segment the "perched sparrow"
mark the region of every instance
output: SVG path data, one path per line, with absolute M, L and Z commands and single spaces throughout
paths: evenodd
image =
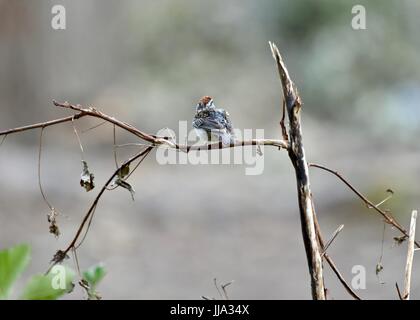
M 212 140 L 212 137 L 216 137 L 217 141 L 222 141 L 223 145 L 228 145 L 234 142 L 234 138 L 233 127 L 228 112 L 223 109 L 219 109 L 215 106 L 212 98 L 208 96 L 205 96 L 201 98 L 196 106 L 196 112 L 192 124 L 201 140 Z

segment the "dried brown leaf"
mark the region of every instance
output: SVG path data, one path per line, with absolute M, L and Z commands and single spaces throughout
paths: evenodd
M 58 250 L 54 255 L 51 261 L 51 262 L 56 264 L 61 263 L 64 259 L 68 259 L 69 257 L 64 251 L 60 250 Z
M 57 223 L 57 219 L 58 213 L 55 209 L 56 208 L 51 208 L 50 212 L 47 215 L 47 219 L 50 225 L 49 226 L 49 232 L 53 234 L 57 237 L 60 235 L 60 231 Z
M 396 237 L 393 238 L 395 242 L 397 245 L 401 245 L 405 240 L 407 240 L 408 237 L 406 235 L 402 235 L 404 236 Z
M 82 160 L 83 167 L 81 175 L 80 184 L 85 189 L 87 193 L 95 187 L 94 182 L 94 174 L 90 172 L 86 161 Z

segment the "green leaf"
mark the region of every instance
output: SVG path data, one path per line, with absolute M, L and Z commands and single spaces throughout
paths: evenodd
M 96 286 L 103 278 L 106 274 L 106 271 L 103 265 L 99 264 L 94 266 L 83 272 L 83 278 L 79 283 L 86 291 L 86 292 L 88 296 L 88 300 L 99 300 L 103 298 L 100 295 L 96 290 Z
M 14 247 L 0 251 L 0 299 L 4 299 L 8 297 L 12 285 L 18 277 L 24 270 L 28 264 L 30 259 L 30 247 L 25 244 L 21 244 Z
M 29 281 L 25 288 L 21 297 L 21 299 L 30 300 L 53 300 L 57 299 L 63 295 L 72 291 L 75 285 L 72 282 L 74 278 L 74 272 L 69 268 L 62 265 L 55 265 L 47 275 L 43 275 L 41 274 L 33 276 Z
M 91 267 L 87 270 L 83 272 L 83 278 L 89 283 L 90 287 L 94 288 L 104 277 L 106 275 L 106 271 L 103 265 L 99 264 Z

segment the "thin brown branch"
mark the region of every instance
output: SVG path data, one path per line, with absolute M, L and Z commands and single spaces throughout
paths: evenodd
M 276 45 L 270 42 L 270 46 L 273 57 L 276 63 L 280 79 L 288 117 L 289 129 L 289 141 L 290 145 L 288 149 L 289 157 L 294 167 L 296 177 L 298 198 L 301 226 L 311 281 L 312 297 L 316 300 L 325 300 L 325 296 L 322 261 L 320 250 L 317 239 L 317 235 L 314 222 L 314 207 L 312 202 L 309 177 L 309 172 L 304 150 L 300 114 L 302 103 L 296 88 L 293 83 Z
M 172 142 L 165 137 L 158 137 L 154 135 L 146 133 L 125 122 L 116 119 L 99 111 L 94 108 L 85 108 L 80 105 L 73 105 L 67 102 L 61 103 L 53 100 L 55 106 L 73 110 L 79 112 L 71 116 L 21 127 L 0 131 L 0 136 L 4 135 L 5 136 L 13 133 L 17 133 L 38 128 L 43 128 L 66 122 L 69 122 L 87 116 L 95 117 L 104 120 L 99 125 L 108 122 L 129 132 L 145 141 L 149 142 L 151 147 L 163 145 L 186 152 L 194 151 L 222 149 L 235 147 L 264 145 L 277 147 L 280 149 L 288 149 L 288 142 L 283 140 L 263 139 L 255 139 L 244 141 L 236 141 L 235 143 L 228 145 L 222 145 L 217 142 L 204 145 L 180 145 Z M 98 125 L 90 128 L 96 128 Z
M 72 122 L 73 130 L 77 139 L 81 153 L 81 157 L 83 161 L 84 158 L 84 149 L 79 135 L 75 125 L 74 123 L 74 119 L 72 119 Z
M 225 289 L 233 283 L 233 279 L 232 281 L 230 281 L 221 285 L 221 287 L 223 291 L 225 298 L 225 300 L 229 300 L 229 295 L 228 297 L 227 289 Z
M 87 223 L 87 225 L 85 229 L 84 233 L 82 237 L 79 241 L 80 242 L 76 244 L 75 243 L 74 248 L 77 249 L 82 245 L 86 238 L 91 226 L 92 221 L 96 211 L 97 206 L 95 206 L 92 210 L 92 212 Z
M 384 220 L 383 225 L 382 235 L 381 244 L 381 253 L 377 264 L 376 265 L 376 275 L 378 279 L 379 283 L 385 283 L 381 281 L 379 279 L 379 274 L 382 270 L 383 269 L 382 262 L 384 253 L 385 235 L 386 227 L 386 223 Z
M 51 211 L 55 209 L 54 208 L 50 203 L 47 198 L 44 192 L 41 181 L 41 162 L 42 148 L 42 144 L 44 127 L 42 127 L 40 132 L 39 143 L 38 162 L 38 183 L 39 189 L 44 201 L 47 205 Z
M 92 126 L 86 129 L 81 131 L 82 134 L 97 128 L 107 123 L 107 121 L 101 121 L 99 124 Z
M 381 201 L 375 205 L 378 207 L 381 206 L 383 204 L 393 197 L 394 193 L 391 189 L 386 190 L 387 193 L 389 193 L 389 195 Z M 369 209 L 373 208 L 369 206 L 368 206 Z
M 324 254 L 323 257 L 327 262 L 337 277 L 340 282 L 344 287 L 349 294 L 355 299 L 358 300 L 362 300 L 360 296 L 358 296 L 354 290 L 352 288 L 346 281 L 338 269 L 333 260 L 324 250 Z M 314 219 L 315 226 L 317 233 L 317 237 L 321 248 L 323 249 L 324 247 L 324 241 L 320 227 L 318 221 L 316 213 Z
M 400 300 L 404 300 L 400 290 L 397 281 L 395 284 L 398 296 Z
M 111 175 L 98 194 L 90 207 L 77 231 L 75 236 L 71 243 L 70 244 L 64 252 L 67 253 L 76 243 L 80 234 L 83 229 L 85 224 L 88 220 L 91 214 L 93 213 L 100 198 L 106 189 L 107 186 L 111 183 L 115 176 L 117 176 L 123 166 L 129 165 L 132 162 L 141 157 L 146 155 L 150 152 L 152 148 L 150 147 L 145 150 L 136 154 L 136 155 L 131 158 L 127 160 L 115 170 L 113 174 Z
M 390 215 L 390 214 L 376 206 L 373 202 L 368 199 L 360 192 L 346 179 L 338 172 L 326 167 L 325 166 L 313 163 L 309 163 L 307 166 L 321 169 L 330 173 L 334 175 L 338 178 L 358 196 L 368 207 L 373 209 L 379 213 L 384 219 L 387 223 L 392 225 L 408 238 L 409 236 L 408 232 Z M 420 244 L 415 240 L 416 247 L 420 247 Z
M 74 261 L 79 278 L 82 278 L 82 274 L 80 268 L 79 262 L 76 250 L 76 247 L 74 247 L 72 248 L 72 252 L 74 260 Z
M 87 108 L 83 108 L 83 106 L 79 105 L 73 105 L 67 102 L 61 103 L 54 100 L 53 103 L 55 106 L 70 109 L 81 113 L 87 115 L 105 120 L 111 123 L 128 131 L 146 141 L 150 142 L 154 144 L 159 142 L 160 139 L 157 139 L 150 135 L 141 131 L 130 125 L 124 122 L 118 120 L 99 111 L 92 107 Z
M 151 146 L 150 144 L 140 143 L 126 143 L 122 144 L 119 144 L 115 145 L 116 150 L 117 148 L 121 148 L 133 146 Z
M 124 180 L 127 180 L 137 169 L 143 161 L 146 158 L 147 154 L 144 154 L 146 155 L 141 158 L 140 158 L 139 162 L 135 165 L 133 169 L 132 168 L 126 177 L 124 177 Z
M 116 132 L 115 123 L 113 126 L 113 150 L 114 160 L 116 167 L 117 169 L 118 167 L 118 163 L 116 147 Z
M 210 150 L 230 148 L 236 147 L 247 146 L 257 146 L 261 145 L 278 147 L 280 149 L 288 149 L 288 145 L 287 141 L 282 140 L 264 139 L 251 139 L 253 140 L 240 141 L 236 141 L 233 143 L 228 145 L 224 145 L 218 142 L 206 144 L 207 145 L 194 145 L 190 146 L 186 145 L 179 145 L 175 144 L 174 146 L 169 146 L 174 148 L 185 152 L 205 150 Z
M 203 145 L 182 145 L 176 144 L 170 145 L 166 145 L 167 147 L 176 149 L 180 151 L 188 153 L 192 151 L 198 151 L 213 150 L 231 148 L 245 146 L 259 146 L 261 145 L 278 147 L 280 149 L 287 149 L 288 145 L 287 141 L 282 140 L 264 139 L 250 139 L 252 140 L 240 141 L 236 141 L 232 144 L 226 145 L 222 145 L 218 142 L 214 142 Z M 116 148 L 119 148 L 131 146 L 149 146 L 154 147 L 153 145 L 141 143 L 126 143 L 122 144 L 116 145 Z
M 24 131 L 31 130 L 39 128 L 44 128 L 58 124 L 71 121 L 74 119 L 78 119 L 84 116 L 86 116 L 87 115 L 83 113 L 79 113 L 71 116 L 66 117 L 53 120 L 34 124 L 29 125 L 10 129 L 2 131 L 0 131 L 0 136 L 5 135 L 22 132 Z
M 323 249 L 321 256 L 322 257 L 324 256 L 327 251 L 327 250 L 332 243 L 338 235 L 342 230 L 344 227 L 344 225 L 342 223 L 334 232 L 331 237 L 323 247 L 322 249 Z
M 219 288 L 217 281 L 217 278 L 215 278 L 213 279 L 214 283 L 214 284 L 218 292 L 218 293 L 223 301 L 223 298 L 224 300 L 222 293 Z
M 418 211 L 414 210 L 413 209 L 411 218 L 409 235 L 408 244 L 406 264 L 405 273 L 404 289 L 403 294 L 403 299 L 405 300 L 409 300 L 410 298 L 410 292 L 411 278 L 412 268 L 414 253 L 414 245 L 416 228 L 417 212 Z
M 2 146 L 7 137 L 7 134 L 5 134 L 2 139 L 0 143 L 0 148 Z
M 358 300 L 362 300 L 362 298 L 358 295 L 356 293 L 346 281 L 344 277 L 340 272 L 334 261 L 332 259 L 326 252 L 324 255 L 324 257 L 325 259 L 339 280 L 346 290 L 354 299 Z

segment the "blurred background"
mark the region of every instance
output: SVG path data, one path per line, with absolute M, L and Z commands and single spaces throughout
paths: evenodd
M 339 171 L 374 202 L 381 202 L 389 188 L 395 191 L 394 197 L 383 205 L 408 229 L 411 210 L 420 208 L 420 146 L 418 140 L 420 132 L 420 19 L 420 2 L 416 0 L 368 1 L 285 1 L 277 0 L 197 1 L 193 0 L 169 1 L 58 1 L 1 0 L 0 5 L 0 130 L 62 117 L 72 113 L 52 106 L 53 99 L 91 106 L 152 134 L 165 127 L 178 131 L 178 121 L 192 119 L 195 103 L 203 95 L 213 95 L 216 104 L 228 110 L 236 128 L 265 129 L 265 138 L 280 138 L 279 126 L 281 95 L 279 80 L 267 41 L 275 41 L 303 98 L 303 131 L 308 161 L 321 163 Z M 224 282 L 235 280 L 228 290 L 231 299 L 310 299 L 310 285 L 299 220 L 294 173 L 286 152 L 267 147 L 264 151 L 264 170 L 261 175 L 247 176 L 242 165 L 158 165 L 154 151 L 128 180 L 136 190 L 135 202 L 124 188 L 106 192 L 98 206 L 90 231 L 78 253 L 81 269 L 101 261 L 109 272 L 98 289 L 105 299 L 197 299 L 202 295 L 219 298 L 212 279 Z M 47 208 L 38 189 L 37 172 L 39 130 L 9 135 L 0 148 L 0 249 L 24 242 L 32 244 L 32 262 L 15 289 L 16 294 L 30 275 L 45 271 L 53 254 L 67 245 L 100 187 L 114 170 L 112 127 L 107 124 L 82 133 L 100 122 L 96 119 L 83 119 L 76 123 L 85 151 L 84 156 L 95 175 L 97 188 L 87 194 L 79 185 L 81 167 L 79 147 L 70 122 L 44 130 L 42 161 L 42 184 L 49 200 L 60 212 L 59 223 L 63 235 L 57 239 L 48 233 Z M 367 289 L 357 291 L 363 298 L 396 299 L 395 281 L 402 287 L 407 244 L 395 245 L 393 238 L 399 233 L 386 225 L 381 274 L 374 273 L 382 251 L 383 221 L 333 176 L 311 169 L 311 183 L 320 224 L 326 239 L 342 223 L 345 227 L 328 251 L 350 284 L 354 264 L 366 267 Z M 350 299 L 326 264 L 325 277 L 330 299 Z M 57 4 L 65 5 L 66 30 L 53 30 L 51 8 Z M 352 6 L 362 4 L 366 9 L 366 30 L 353 30 Z M 415 256 L 412 284 L 412 299 L 420 298 L 419 256 Z M 137 151 L 135 146 L 121 149 L 118 156 L 121 161 Z M 117 130 L 118 143 L 137 142 L 134 138 Z M 82 289 L 77 287 L 66 299 L 84 298 Z

